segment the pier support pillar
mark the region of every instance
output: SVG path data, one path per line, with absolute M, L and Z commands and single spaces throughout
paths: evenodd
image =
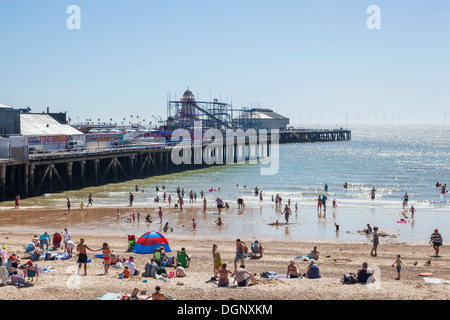
M 28 197 L 29 195 L 29 165 L 27 162 L 24 167 L 24 193 L 25 197 Z
M 133 179 L 134 179 L 134 168 L 135 156 L 136 155 L 132 154 L 129 159 L 130 159 L 130 178 Z
M 94 175 L 94 180 L 95 186 L 98 186 L 98 173 L 99 159 L 95 159 L 94 161 L 93 159 Z
M 6 200 L 6 167 L 7 166 L 4 165 L 0 166 L 0 190 L 1 188 L 0 195 L 0 200 L 2 201 Z
M 13 197 L 15 197 L 16 184 L 14 183 L 16 182 L 15 175 L 16 167 L 15 165 L 11 165 L 10 168 L 10 195 Z
M 86 161 L 82 160 L 84 161 L 80 161 L 80 179 L 81 187 L 84 187 L 85 185 L 85 167 Z
M 29 196 L 34 196 L 35 194 L 35 176 L 34 174 L 35 170 L 35 166 L 34 164 L 30 164 L 28 167 L 29 174 L 28 172 L 29 180 Z
M 51 194 L 53 191 L 53 176 L 54 164 L 50 164 L 49 166 L 50 168 L 48 173 L 49 177 L 49 190 Z
M 112 163 L 113 167 L 114 181 L 116 184 L 118 180 L 117 171 L 117 165 L 118 159 L 117 157 L 113 159 L 113 165 Z
M 73 162 L 67 162 L 66 166 L 67 168 L 68 187 L 71 189 L 73 185 L 73 178 L 72 174 Z

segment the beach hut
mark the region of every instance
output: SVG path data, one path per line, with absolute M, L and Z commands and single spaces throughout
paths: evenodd
M 132 252 L 142 254 L 146 254 L 153 253 L 154 249 L 159 249 L 163 244 L 166 252 L 171 252 L 168 242 L 164 236 L 158 232 L 151 231 L 153 232 L 148 232 L 142 235 L 137 241 L 132 251 Z

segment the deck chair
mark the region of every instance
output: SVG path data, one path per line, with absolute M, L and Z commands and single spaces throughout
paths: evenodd
M 154 252 L 154 257 L 156 261 L 159 267 L 161 265 L 163 260 L 162 255 L 162 250 L 160 249 L 154 249 L 153 254 Z
M 186 251 L 177 251 L 177 262 L 179 262 L 183 268 L 187 268 L 188 267 L 188 263 L 187 258 Z
M 262 255 L 261 244 L 259 242 L 255 242 L 251 244 L 251 257 L 253 258 L 262 257 Z
M 55 233 L 53 236 L 52 240 L 53 242 L 53 247 L 55 250 L 59 248 L 61 244 L 62 238 L 61 234 L 59 233 Z
M 31 269 L 28 269 L 26 274 L 27 280 L 28 281 L 33 278 L 36 278 L 36 281 L 38 281 L 38 276 L 36 271 Z
M 128 247 L 127 252 L 131 252 L 134 248 L 135 244 L 136 244 L 135 235 L 128 235 Z

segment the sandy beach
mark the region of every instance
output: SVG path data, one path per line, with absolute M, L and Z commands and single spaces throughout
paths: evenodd
M 174 232 L 164 234 L 169 241 L 173 256 L 183 246 L 192 257 L 191 266 L 186 269 L 187 277 L 166 279 L 167 281 L 145 278 L 138 276 L 127 279 L 118 279 L 120 269 L 110 268 L 108 275 L 103 275 L 104 270 L 102 260 L 94 257 L 97 252 L 88 252 L 88 257 L 93 260 L 88 265 L 88 275 L 78 277 L 76 258 L 66 260 L 44 261 L 37 261 L 38 265 L 55 268 L 52 272 L 41 274 L 38 281 L 18 288 L 12 285 L 0 286 L 0 300 L 31 300 L 35 299 L 52 300 L 94 300 L 108 292 L 129 293 L 136 287 L 152 292 L 158 284 L 164 292 L 179 300 L 226 300 L 230 299 L 249 300 L 393 300 L 445 300 L 449 298 L 449 283 L 426 283 L 419 274 L 427 272 L 432 273 L 432 277 L 450 281 L 450 258 L 444 242 L 437 259 L 431 246 L 397 243 L 381 238 L 377 257 L 370 257 L 371 244 L 369 240 L 355 243 L 266 239 L 260 239 L 265 249 L 264 257 L 257 259 L 245 258 L 246 269 L 255 274 L 260 283 L 243 288 L 238 287 L 220 288 L 213 283 L 209 283 L 213 270 L 211 251 L 214 243 L 218 245 L 218 251 L 230 270 L 234 272 L 235 238 L 198 236 L 194 233 L 178 235 Z M 105 233 L 95 227 L 81 228 L 90 224 L 86 221 L 77 220 L 75 209 L 70 222 L 51 219 L 41 222 L 24 217 L 39 216 L 35 210 L 28 210 L 26 214 L 20 212 L 21 218 L 4 218 L 18 213 L 13 210 L 3 210 L 2 215 L 2 223 L 0 227 L 0 244 L 5 245 L 9 253 L 20 253 L 23 264 L 28 260 L 23 248 L 39 230 L 52 233 L 68 228 L 75 243 L 82 237 L 90 248 L 99 249 L 103 242 L 107 242 L 114 251 L 124 257 L 134 256 L 137 267 L 143 270 L 145 265 L 153 255 L 143 255 L 126 252 L 128 245 L 126 235 L 130 230 L 118 230 L 117 235 L 113 232 Z M 289 261 L 301 255 L 306 256 L 315 245 L 320 253 L 319 267 L 322 275 L 322 279 L 266 279 L 261 277 L 260 273 L 272 271 L 285 276 Z M 357 271 L 364 261 L 379 272 L 373 285 L 344 285 L 340 281 L 344 274 Z M 395 280 L 397 273 L 392 266 L 398 253 L 403 261 L 401 280 Z M 309 262 L 296 260 L 296 265 L 301 273 L 305 272 Z M 254 241 L 253 237 L 243 234 L 240 239 L 249 245 Z M 102 213 L 104 209 L 91 209 L 89 214 Z M 59 215 L 63 216 L 64 209 L 59 209 Z M 168 267 L 168 272 L 176 270 Z M 57 252 L 64 252 L 60 248 Z

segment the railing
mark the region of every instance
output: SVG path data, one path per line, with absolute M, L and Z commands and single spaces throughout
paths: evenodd
M 50 159 L 71 158 L 94 156 L 125 153 L 146 150 L 163 150 L 168 148 L 168 146 L 161 144 L 156 145 L 142 145 L 110 147 L 98 148 L 92 148 L 73 150 L 74 149 L 65 150 L 67 149 L 49 150 L 38 150 L 30 151 L 29 156 L 30 160 Z

